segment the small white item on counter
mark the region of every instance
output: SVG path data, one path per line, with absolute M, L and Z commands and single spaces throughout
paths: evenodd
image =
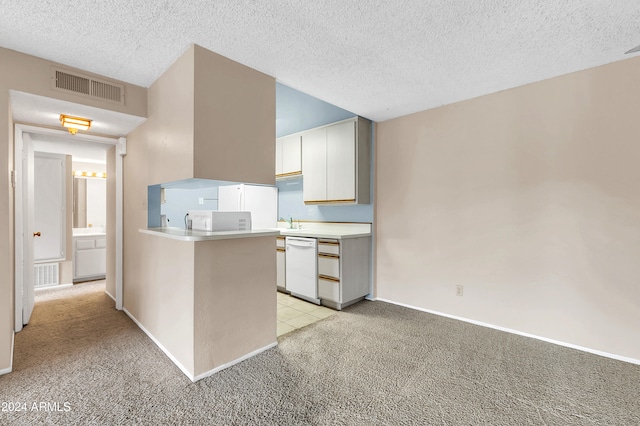
M 191 221 L 191 229 L 196 230 L 213 232 L 226 231 L 251 230 L 251 212 L 225 211 L 201 210 L 188 210 L 188 216 Z

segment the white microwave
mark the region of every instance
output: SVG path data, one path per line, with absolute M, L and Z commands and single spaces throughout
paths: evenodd
M 188 217 L 191 222 L 191 229 L 196 230 L 215 232 L 220 231 L 228 231 L 251 230 L 251 212 L 224 211 L 202 210 L 188 210 Z

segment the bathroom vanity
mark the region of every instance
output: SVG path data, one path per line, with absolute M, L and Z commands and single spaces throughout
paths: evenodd
M 77 282 L 104 279 L 106 272 L 106 233 L 99 230 L 93 230 L 90 228 L 81 228 L 79 229 L 74 229 L 73 236 L 73 282 Z

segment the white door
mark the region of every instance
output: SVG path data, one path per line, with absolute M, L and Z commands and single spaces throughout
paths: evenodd
M 66 211 L 65 207 L 66 191 L 66 160 L 65 155 L 37 152 L 34 155 L 33 183 L 29 183 L 29 187 L 33 187 L 33 196 L 28 198 L 33 202 L 34 251 L 33 255 L 35 263 L 64 261 L 66 244 Z
M 19 312 L 16 306 L 16 322 L 20 317 L 20 324 L 16 323 L 16 330 L 20 326 L 28 324 L 34 307 L 35 299 L 34 274 L 34 238 L 38 238 L 34 234 L 34 157 L 33 144 L 29 134 L 24 133 L 22 139 L 23 143 L 22 156 L 22 181 L 25 183 L 22 188 L 21 200 L 24 214 L 22 223 L 24 238 L 24 243 L 22 249 L 22 272 L 23 276 L 21 292 L 22 294 L 22 308 Z

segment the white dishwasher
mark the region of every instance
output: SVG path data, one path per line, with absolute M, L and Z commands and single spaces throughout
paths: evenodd
M 286 274 L 286 288 L 292 295 L 306 300 L 316 304 L 320 304 L 317 287 L 317 241 L 315 238 L 293 237 L 287 236 L 285 241 L 286 253 L 285 276 Z

